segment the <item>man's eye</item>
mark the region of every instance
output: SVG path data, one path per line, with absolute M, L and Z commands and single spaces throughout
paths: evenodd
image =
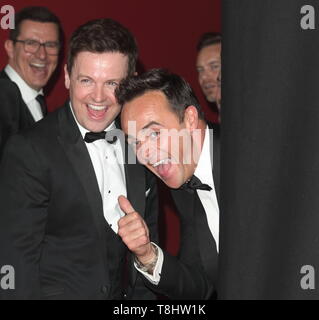
M 221 66 L 218 64 L 213 64 L 210 66 L 212 70 L 216 70 L 220 69 Z
M 106 83 L 108 86 L 117 87 L 118 85 L 118 83 L 114 81 L 109 81 Z
M 26 45 L 31 46 L 37 46 L 39 43 L 37 41 L 33 40 L 26 40 L 25 43 Z
M 141 142 L 137 140 L 133 140 L 129 139 L 127 141 L 129 145 L 131 145 L 133 147 L 137 147 L 140 143 Z
M 84 85 L 87 85 L 91 83 L 91 80 L 89 79 L 80 79 L 80 83 Z
M 46 42 L 45 45 L 47 48 L 57 48 L 58 47 L 58 43 L 54 42 Z
M 158 137 L 160 133 L 157 131 L 152 131 L 149 136 L 150 136 L 150 138 L 154 139 Z

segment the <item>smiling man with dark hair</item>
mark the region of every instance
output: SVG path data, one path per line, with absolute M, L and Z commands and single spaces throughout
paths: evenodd
M 136 207 L 123 197 L 118 198 L 122 209 L 127 215 L 119 220 L 119 234 L 127 246 L 136 256 L 135 266 L 145 278 L 146 283 L 154 290 L 173 299 L 207 299 L 215 295 L 217 284 L 217 277 L 219 230 L 219 209 L 217 200 L 219 179 L 218 173 L 213 166 L 213 159 L 219 159 L 216 153 L 219 149 L 210 125 L 206 122 L 195 94 L 187 82 L 178 75 L 159 69 L 154 69 L 139 76 L 131 77 L 123 81 L 117 91 L 118 102 L 123 106 L 121 115 L 122 127 L 127 136 L 128 143 L 132 145 L 140 162 L 163 181 L 170 189 L 181 219 L 181 238 L 179 257 L 173 257 L 153 243 L 149 235 L 148 225 L 144 221 Z M 137 130 L 130 130 L 131 123 L 133 127 Z
M 0 73 L 0 79 L 3 79 L 0 88 L 0 158 L 4 146 L 9 137 L 23 129 L 27 128 L 43 118 L 47 113 L 47 109 L 44 97 L 43 89 L 47 84 L 57 66 L 60 51 L 62 43 L 62 28 L 59 19 L 50 11 L 44 7 L 26 7 L 16 14 L 15 21 L 15 29 L 12 29 L 9 34 L 9 39 L 5 41 L 5 47 L 8 57 L 8 64 Z
M 71 36 L 68 64 L 65 68 L 65 83 L 71 97 L 64 106 L 49 115 L 31 129 L 15 136 L 7 143 L 0 169 L 0 265 L 12 265 L 16 271 L 16 291 L 2 292 L 5 298 L 34 299 L 150 299 L 155 297 L 144 285 L 141 278 L 134 268 L 131 256 L 118 234 L 118 221 L 124 214 L 119 208 L 117 200 L 120 195 L 126 196 L 137 208 L 149 226 L 151 239 L 157 242 L 157 193 L 155 178 L 140 165 L 124 163 L 126 146 L 120 139 L 106 140 L 106 135 L 117 128 L 116 119 L 121 109 L 115 97 L 115 90 L 119 82 L 135 71 L 137 47 L 134 37 L 124 26 L 111 19 L 97 19 L 80 26 Z

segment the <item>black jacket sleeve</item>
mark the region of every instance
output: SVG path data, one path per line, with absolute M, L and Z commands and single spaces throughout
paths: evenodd
M 22 98 L 19 90 L 13 82 L 4 79 L 0 79 L 0 159 L 3 152 L 3 149 L 9 137 L 14 134 L 18 132 L 20 128 L 20 111 L 22 108 Z
M 44 236 L 47 218 L 47 204 L 49 196 L 49 192 L 43 182 L 47 180 L 46 173 L 41 164 L 38 156 L 31 143 L 21 135 L 14 135 L 7 143 L 0 168 L 0 202 L 1 206 L 0 223 L 0 266 L 9 265 L 13 267 L 15 271 L 15 286 L 14 290 L 0 290 L 1 299 L 37 299 L 41 298 L 40 287 L 39 270 L 40 266 L 41 246 Z

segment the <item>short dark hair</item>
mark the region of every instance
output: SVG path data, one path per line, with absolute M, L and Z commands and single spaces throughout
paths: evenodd
M 198 100 L 194 92 L 188 83 L 183 78 L 164 69 L 153 69 L 141 75 L 130 77 L 122 81 L 116 91 L 116 96 L 119 104 L 122 106 L 127 103 L 149 91 L 161 91 L 166 97 L 173 111 L 178 117 L 181 122 L 183 121 L 186 108 L 191 105 L 196 107 L 200 120 L 205 118 Z
M 127 56 L 128 56 L 128 75 L 132 75 L 135 71 L 138 52 L 136 40 L 129 30 L 117 22 L 111 19 L 97 19 L 88 22 L 79 27 L 72 35 L 69 46 L 67 62 L 67 69 L 70 74 L 73 66 L 74 60 L 79 53 L 86 51 L 96 53 L 115 52 L 119 52 Z
M 220 33 L 212 32 L 206 32 L 208 33 L 204 33 L 200 38 L 197 45 L 197 52 L 208 46 L 221 43 L 222 39 L 222 37 Z
M 17 39 L 20 34 L 21 25 L 23 21 L 28 20 L 44 23 L 53 23 L 57 25 L 58 29 L 59 42 L 62 46 L 63 38 L 63 31 L 61 23 L 58 17 L 53 13 L 46 7 L 36 6 L 24 7 L 21 11 L 16 13 L 15 18 L 15 29 L 12 29 L 9 34 L 9 39 L 13 41 L 17 40 Z

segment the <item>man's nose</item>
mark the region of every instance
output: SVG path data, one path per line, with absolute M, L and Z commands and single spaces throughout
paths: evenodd
M 39 48 L 35 54 L 37 58 L 41 59 L 42 60 L 46 59 L 47 55 L 46 49 L 45 48 L 43 44 L 39 46 Z
M 97 84 L 94 88 L 94 89 L 91 95 L 94 101 L 98 103 L 103 102 L 105 101 L 107 96 L 105 91 L 105 87 L 102 85 Z
M 156 148 L 154 144 L 148 141 L 146 141 L 143 143 L 142 141 L 141 146 L 138 150 L 137 155 L 138 159 L 142 164 L 146 164 L 155 162 L 157 161 L 156 154 Z
M 208 70 L 204 70 L 201 75 L 201 79 L 204 80 L 208 80 L 208 79 L 212 80 L 217 81 L 218 77 L 218 73 L 220 73 L 216 70 L 215 72 L 215 70 L 211 70 L 207 69 Z

